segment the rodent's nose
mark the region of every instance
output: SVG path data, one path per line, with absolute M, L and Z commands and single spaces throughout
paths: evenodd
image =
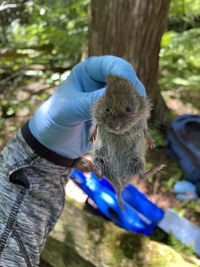
M 120 130 L 122 126 L 122 123 L 120 121 L 116 121 L 114 120 L 112 124 L 113 128 L 113 129 L 118 130 Z
M 116 128 L 114 129 L 119 130 L 121 127 L 121 125 L 118 125 L 114 127 Z

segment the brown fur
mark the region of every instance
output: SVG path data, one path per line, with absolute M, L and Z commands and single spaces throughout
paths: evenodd
M 109 181 L 114 185 L 118 192 L 118 198 L 121 191 L 130 181 L 133 175 L 140 175 L 144 173 L 145 157 L 146 148 L 145 143 L 145 138 L 146 134 L 149 136 L 147 129 L 147 120 L 150 116 L 151 104 L 148 98 L 139 95 L 132 84 L 125 79 L 115 76 L 110 76 L 107 80 L 107 88 L 105 94 L 95 103 L 93 111 L 93 126 L 91 132 L 91 136 L 96 128 L 97 131 L 93 146 L 93 159 L 95 168 L 102 176 L 106 176 Z

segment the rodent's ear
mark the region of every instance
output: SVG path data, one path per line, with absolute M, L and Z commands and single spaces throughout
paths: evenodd
M 108 75 L 110 76 L 107 76 L 106 80 L 106 84 L 109 86 L 120 82 L 120 81 L 124 80 L 124 79 L 118 76 Z

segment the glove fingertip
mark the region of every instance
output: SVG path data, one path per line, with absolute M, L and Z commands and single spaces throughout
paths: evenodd
M 135 82 L 134 84 L 136 88 L 135 88 L 138 93 L 142 96 L 146 97 L 147 96 L 146 91 L 146 90 L 143 84 L 138 78 L 139 77 L 136 77 Z

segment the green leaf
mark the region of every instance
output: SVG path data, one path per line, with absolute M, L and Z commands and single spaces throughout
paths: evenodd
M 177 34 L 174 32 L 170 31 L 165 33 L 164 33 L 161 40 L 161 47 L 164 48 L 169 46 L 172 42 L 172 38 L 174 38 Z

